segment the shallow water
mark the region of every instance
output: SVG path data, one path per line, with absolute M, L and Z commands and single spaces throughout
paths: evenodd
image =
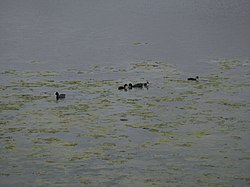
M 186 81 L 183 74 L 173 65 L 163 62 L 148 61 L 133 63 L 126 68 L 94 67 L 90 70 L 42 71 L 26 72 L 13 70 L 1 71 L 0 78 L 6 80 L 1 86 L 1 184 L 5 186 L 28 185 L 42 186 L 46 185 L 55 186 L 79 185 L 94 186 L 105 185 L 110 186 L 159 186 L 170 185 L 181 186 L 187 184 L 191 186 L 196 185 L 229 186 L 233 185 L 242 186 L 249 184 L 249 105 L 249 61 L 221 60 L 212 62 L 214 69 L 205 75 L 201 75 L 199 82 Z M 150 80 L 149 88 L 128 90 L 127 92 L 117 90 L 117 86 L 134 80 L 139 81 Z M 125 72 L 130 79 L 111 79 L 107 80 L 98 78 L 85 79 L 99 73 L 101 68 L 104 78 L 116 76 L 117 72 Z M 67 94 L 65 100 L 56 101 L 54 94 L 55 89 Z M 234 74 L 235 70 L 242 74 Z M 71 77 L 67 81 L 64 77 Z
M 188 1 L 162 0 L 152 2 L 141 0 L 116 1 L 112 0 L 105 1 L 14 1 L 1 0 L 0 5 L 0 137 L 0 186 L 250 186 L 249 112 L 250 108 L 250 69 L 249 50 L 250 46 L 249 1 L 241 0 L 202 1 L 192 0 Z M 148 88 L 119 91 L 117 87 L 129 83 L 145 82 L 150 81 Z M 54 95 L 56 91 L 67 94 L 65 99 L 56 101 Z M 187 77 L 200 75 L 199 81 L 187 81 Z

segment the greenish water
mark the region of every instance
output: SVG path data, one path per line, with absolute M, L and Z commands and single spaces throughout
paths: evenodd
M 1 142 L 0 161 L 1 165 L 0 174 L 1 186 L 58 186 L 196 186 L 250 186 L 249 116 L 250 104 L 249 98 L 250 88 L 250 62 L 230 59 L 212 60 L 206 74 L 199 74 L 200 78 L 198 82 L 185 80 L 189 75 L 168 62 L 156 62 L 152 60 L 131 63 L 125 67 L 94 66 L 89 69 L 70 69 L 63 71 L 23 71 L 12 69 L 0 72 L 1 83 L 0 88 L 0 134 Z M 120 91 L 116 88 L 125 83 L 146 81 L 150 82 L 149 88 Z M 56 102 L 54 92 L 66 93 L 66 99 Z M 32 62 L 34 66 L 40 63 Z

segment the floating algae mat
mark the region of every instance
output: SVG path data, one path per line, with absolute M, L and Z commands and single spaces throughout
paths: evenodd
M 0 113 L 1 151 L 0 159 L 1 163 L 0 180 L 1 186 L 61 186 L 206 186 L 245 186 L 250 185 L 249 179 L 250 157 L 249 136 L 250 120 L 249 116 L 250 108 L 250 61 L 223 59 L 211 62 L 213 68 L 204 75 L 200 75 L 200 81 L 187 81 L 187 75 L 176 67 L 168 63 L 150 60 L 132 63 L 126 67 L 110 67 L 94 66 L 87 70 L 70 69 L 65 71 L 20 71 L 13 69 L 0 72 Z M 126 83 L 147 82 L 151 82 L 148 88 L 119 91 L 117 87 Z M 66 94 L 66 99 L 55 101 L 55 91 Z

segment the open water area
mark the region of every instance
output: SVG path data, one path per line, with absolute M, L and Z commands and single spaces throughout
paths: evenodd
M 250 47 L 250 2 L 246 0 L 201 0 L 174 0 L 138 0 L 118 1 L 113 0 L 99 1 L 61 0 L 49 1 L 0 0 L 0 185 L 5 187 L 20 186 L 171 186 L 250 186 Z M 149 81 L 149 87 L 120 90 L 116 89 L 126 83 L 134 83 Z M 56 91 L 66 94 L 66 99 L 55 100 Z M 187 81 L 188 77 L 198 76 L 198 81 Z

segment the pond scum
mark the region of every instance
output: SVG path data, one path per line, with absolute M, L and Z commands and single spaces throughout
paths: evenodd
M 68 70 L 64 72 L 45 71 L 37 72 L 23 72 L 15 70 L 1 71 L 0 100 L 1 163 L 0 178 L 0 186 L 59 186 L 79 185 L 94 186 L 194 186 L 245 186 L 250 185 L 249 109 L 249 93 L 250 87 L 249 60 L 244 62 L 236 60 L 224 59 L 213 62 L 214 69 L 211 74 L 201 75 L 199 82 L 191 82 L 187 81 L 183 72 L 179 72 L 175 66 L 164 62 L 155 62 L 151 60 L 135 63 L 126 68 L 106 67 L 95 66 L 89 70 Z M 149 89 L 133 89 L 126 92 L 117 90 L 117 86 L 127 82 L 136 82 L 150 80 Z M 54 94 L 57 90 L 67 93 L 66 99 L 59 101 L 55 101 Z M 109 75 L 118 76 L 119 72 L 124 76 L 109 80 Z M 96 78 L 86 79 L 90 74 Z M 101 71 L 105 77 L 97 76 Z

